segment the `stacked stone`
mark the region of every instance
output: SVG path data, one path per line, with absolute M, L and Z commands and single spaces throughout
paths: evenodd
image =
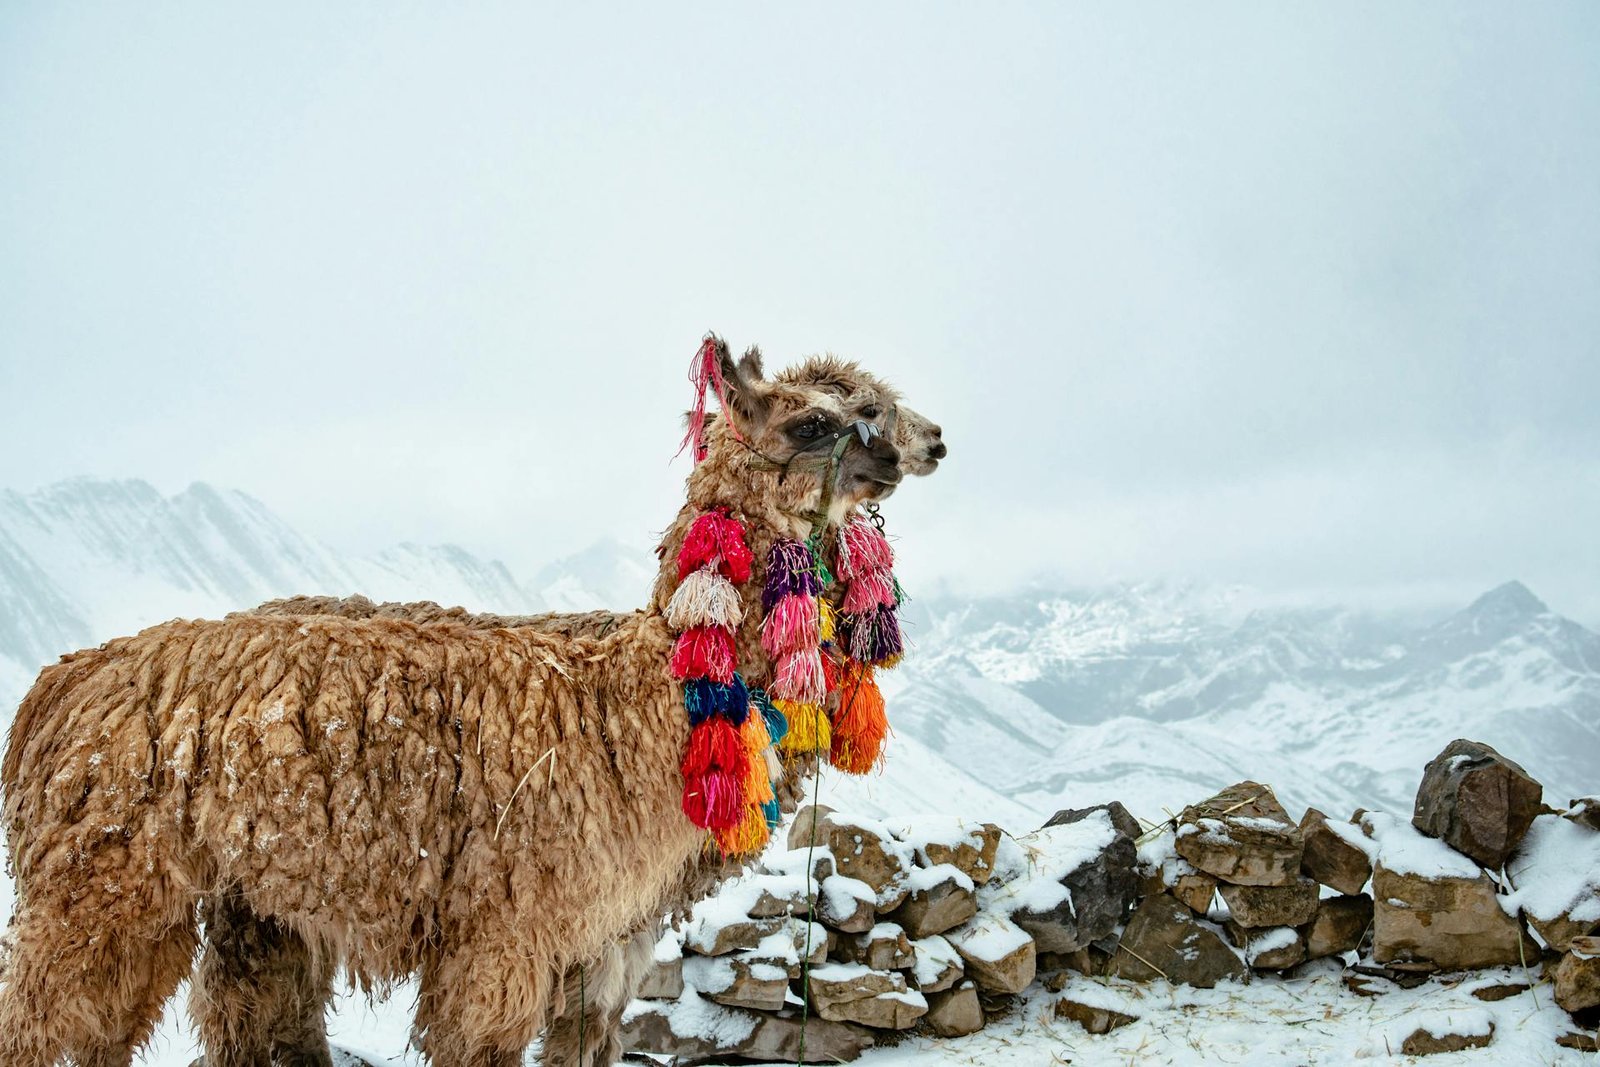
M 1327 958 L 1354 959 L 1345 981 L 1360 994 L 1426 981 L 1432 973 L 1543 964 L 1557 1003 L 1590 1029 L 1600 1013 L 1600 798 L 1575 799 L 1564 813 L 1544 807 L 1540 785 L 1487 745 L 1457 740 L 1427 766 L 1411 820 L 1361 810 L 1344 822 L 1311 808 L 1296 823 L 1267 785 L 1246 780 L 1180 812 L 1169 828 L 1146 830 L 1118 803 L 1059 812 L 1041 828 L 1015 840 L 992 825 L 937 818 L 890 825 L 813 806 L 798 812 L 783 851 L 694 911 L 628 1015 L 625 1039 L 634 1050 L 682 1057 L 798 1060 L 823 1063 L 849 1060 L 888 1033 L 918 1031 L 949 1037 L 973 1032 L 1042 974 L 1057 1016 L 1098 1034 L 1135 1021 L 1130 999 L 1099 983 L 1073 980 L 1072 973 L 1209 986 Z M 1493 1041 L 1488 1032 L 1398 1034 L 1408 1055 L 1473 1047 Z M 1527 986 L 1501 983 L 1473 991 L 1482 1000 L 1517 994 Z

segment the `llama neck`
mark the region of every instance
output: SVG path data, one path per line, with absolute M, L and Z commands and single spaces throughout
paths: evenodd
M 662 615 L 679 583 L 677 560 L 690 524 L 702 513 L 723 507 L 744 526 L 745 540 L 755 557 L 757 573 L 739 587 L 743 619 L 736 637 L 740 671 L 750 684 L 763 685 L 770 677 L 770 664 L 760 644 L 762 565 L 772 544 L 783 539 L 805 539 L 812 526 L 803 516 L 816 494 L 815 477 L 791 477 L 782 484 L 776 472 L 750 470 L 742 454 L 719 456 L 716 450 L 689 475 L 685 502 L 657 549 L 660 565 L 647 612 Z

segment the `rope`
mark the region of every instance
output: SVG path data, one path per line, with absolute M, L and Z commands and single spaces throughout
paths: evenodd
M 813 859 L 816 843 L 817 804 L 820 797 L 821 763 L 819 759 L 813 790 L 811 823 L 807 855 L 806 882 L 808 906 L 804 956 L 801 961 L 802 971 L 802 1018 L 796 1064 L 800 1067 L 805 1063 L 806 1040 L 809 1017 L 809 986 L 811 938 L 815 920 L 817 893 L 812 881 L 814 872 Z

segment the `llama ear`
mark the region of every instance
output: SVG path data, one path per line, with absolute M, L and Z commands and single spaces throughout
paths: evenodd
M 763 358 L 758 346 L 751 345 L 740 359 L 738 365 L 740 373 L 742 379 L 749 382 L 757 382 L 764 381 L 764 375 Z
M 753 348 L 736 364 L 725 344 L 719 341 L 717 352 L 721 376 L 723 380 L 728 402 L 733 409 L 731 414 L 742 433 L 753 434 L 759 430 L 767 418 L 769 407 L 764 391 L 760 352 Z M 753 371 L 751 357 L 754 352 Z

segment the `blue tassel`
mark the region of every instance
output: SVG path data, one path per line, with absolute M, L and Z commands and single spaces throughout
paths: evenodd
M 691 726 L 698 725 L 715 715 L 723 717 L 736 727 L 743 725 L 748 715 L 750 696 L 740 675 L 735 673 L 730 684 L 717 683 L 708 679 L 692 679 L 683 683 L 684 704 Z
M 752 700 L 763 716 L 765 726 L 773 744 L 778 744 L 786 735 L 789 729 L 786 717 L 772 702 L 764 690 L 758 688 L 751 691 Z
M 781 813 L 778 800 L 774 799 L 763 803 L 761 807 L 769 830 L 775 830 L 781 820 Z

